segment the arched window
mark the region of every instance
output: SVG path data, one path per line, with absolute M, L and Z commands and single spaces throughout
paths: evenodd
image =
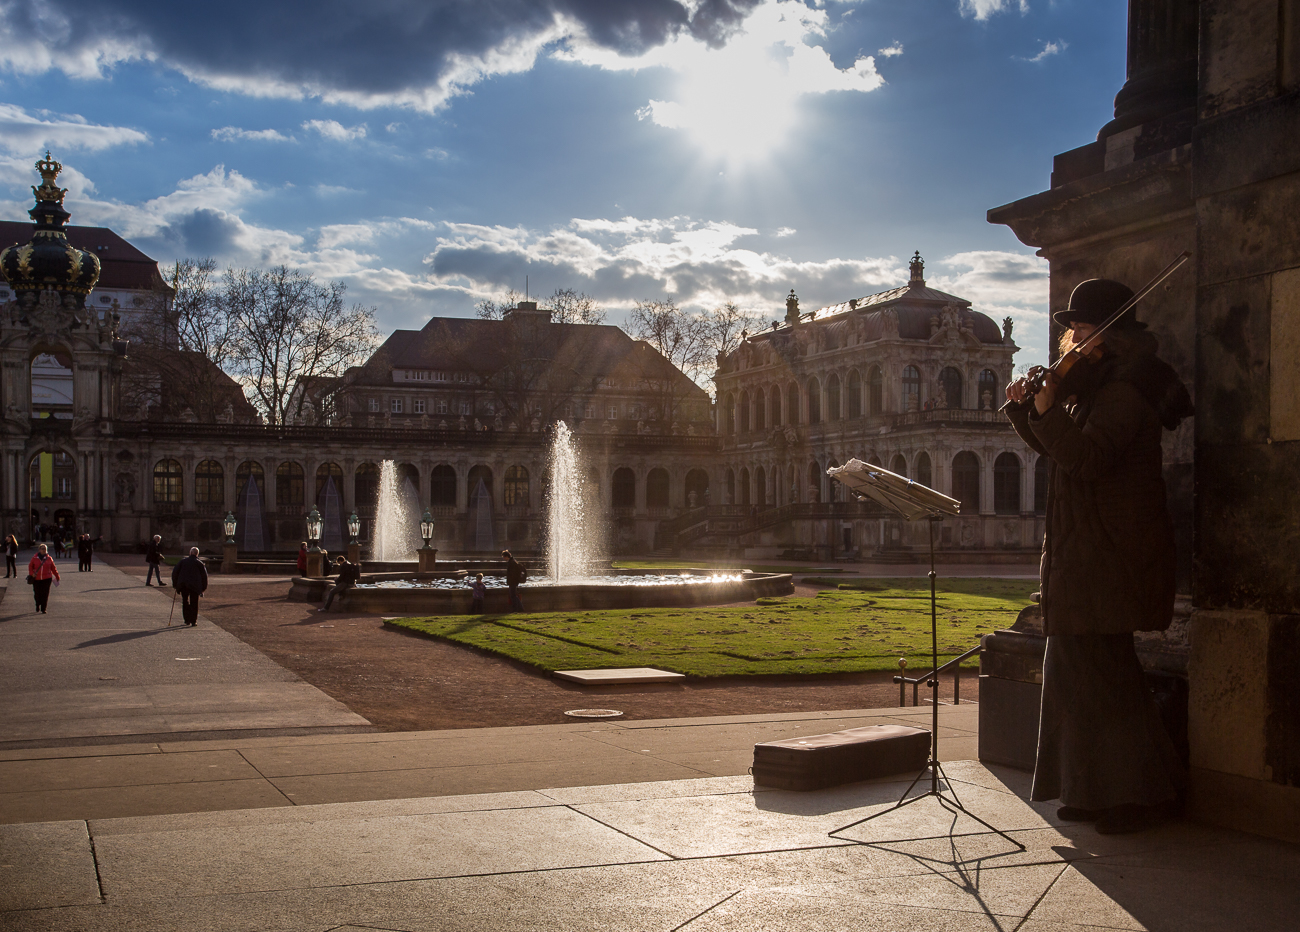
M 648 473 L 646 483 L 646 503 L 648 508 L 668 508 L 670 504 L 670 479 L 668 471 L 662 468 L 654 468 Z
M 766 413 L 765 392 L 761 389 L 755 392 L 754 401 L 754 429 L 759 431 L 766 430 Z
M 750 401 L 748 391 L 742 391 L 739 400 L 739 432 L 743 434 L 750 432 Z
M 745 505 L 751 504 L 750 489 L 750 475 L 747 468 L 742 468 L 739 474 L 739 491 L 740 499 L 738 504 Z
M 821 423 L 821 390 L 819 381 L 816 377 L 809 379 L 808 386 L 808 410 L 809 412 L 808 421 L 810 425 L 815 425 Z
M 838 375 L 832 373 L 827 384 L 827 421 L 838 421 L 841 416 L 841 384 Z
M 634 509 L 636 504 L 635 475 L 631 468 L 622 467 L 614 471 L 612 479 L 612 507 L 618 509 Z
M 913 477 L 913 481 L 928 487 L 933 488 L 931 465 L 930 457 L 927 453 L 921 452 L 916 457 Z
M 883 379 L 882 370 L 877 366 L 873 366 L 870 370 L 868 376 L 868 390 L 869 394 L 868 405 L 868 413 L 873 416 L 882 414 L 884 410 Z
M 827 477 L 826 481 L 828 492 L 828 500 L 831 502 L 838 502 L 843 500 L 843 487 L 841 483 L 832 479 Z M 840 465 L 836 459 L 832 458 L 827 462 L 827 469 L 835 468 Z
M 817 462 L 815 460 L 809 463 L 808 474 L 808 490 L 809 502 L 820 502 L 822 499 L 821 491 L 823 474 Z
M 196 505 L 204 505 L 224 507 L 224 470 L 220 462 L 210 459 L 200 462 L 195 469 L 195 499 Z
M 960 514 L 978 514 L 980 510 L 980 465 L 975 453 L 963 451 L 955 455 L 952 462 L 952 497 L 961 502 Z
M 755 473 L 755 494 L 754 503 L 764 507 L 768 504 L 767 497 L 767 480 L 765 470 L 761 466 L 756 468 Z
M 686 503 L 688 508 L 702 507 L 707 504 L 709 484 L 707 472 L 697 468 L 688 471 L 685 480 Z
M 316 473 L 315 494 L 315 501 L 318 507 L 323 507 L 323 501 L 322 497 L 325 493 L 327 485 L 332 481 L 335 494 L 340 496 L 341 501 L 343 473 L 341 467 L 333 463 L 326 463 L 319 466 Z
M 735 400 L 733 395 L 729 393 L 724 397 L 723 412 L 723 432 L 727 435 L 733 435 L 735 432 Z
M 158 504 L 166 504 L 181 503 L 183 499 L 183 470 L 179 461 L 172 459 L 159 460 L 153 471 L 153 501 Z
M 433 468 L 430 479 L 431 485 L 430 493 L 431 505 L 443 507 L 455 507 L 457 491 L 457 475 L 455 470 L 451 465 L 443 464 Z
M 504 479 L 503 497 L 505 506 L 528 506 L 530 502 L 529 493 L 529 474 L 527 469 L 520 465 L 514 465 L 506 468 Z
M 1050 468 L 1050 459 L 1045 456 L 1040 456 L 1036 459 L 1034 481 L 1034 512 L 1038 515 L 1045 515 L 1047 510 Z
M 301 465 L 292 461 L 285 461 L 278 466 L 276 472 L 276 501 L 277 507 L 290 506 L 302 506 L 304 502 L 304 471 Z
M 728 468 L 725 477 L 727 504 L 734 504 L 736 501 L 736 482 L 735 475 L 732 469 Z
M 862 417 L 862 380 L 857 370 L 852 370 L 849 375 L 847 381 L 847 417 L 851 419 Z
M 781 393 L 778 386 L 773 386 L 770 393 L 771 422 L 773 427 L 782 426 L 782 412 Z
M 895 454 L 891 461 L 890 470 L 898 475 L 906 477 L 908 474 L 906 458 L 901 454 Z
M 904 368 L 902 376 L 902 399 L 904 412 L 919 410 L 920 394 L 920 371 L 914 366 L 909 365 Z
M 494 475 L 490 467 L 483 465 L 476 465 L 470 469 L 467 479 L 467 489 L 472 516 L 476 501 L 485 500 L 483 507 L 490 511 L 492 502 Z
M 998 407 L 997 401 L 999 388 L 997 375 L 992 369 L 985 369 L 980 372 L 978 379 L 978 391 L 977 408 L 982 409 L 994 409 Z
M 792 384 L 788 387 L 785 423 L 791 425 L 798 425 L 800 422 L 800 406 L 799 389 L 797 384 Z
M 962 378 L 960 373 L 955 367 L 945 367 L 939 375 L 938 386 L 939 390 L 934 407 L 956 409 L 962 407 Z
M 1020 514 L 1021 466 L 1019 458 L 1012 452 L 1003 452 L 994 461 L 994 509 L 997 514 L 1011 515 Z
M 356 470 L 354 478 L 354 501 L 357 511 L 361 513 L 372 512 L 377 506 L 379 483 L 379 467 L 373 463 L 361 463 Z

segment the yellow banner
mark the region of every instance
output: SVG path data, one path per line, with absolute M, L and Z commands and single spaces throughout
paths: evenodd
M 54 498 L 53 485 L 53 453 L 40 453 L 39 458 L 40 482 L 40 497 L 44 499 L 50 499 Z

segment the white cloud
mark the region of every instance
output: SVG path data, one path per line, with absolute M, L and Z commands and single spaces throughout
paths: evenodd
M 888 47 L 878 50 L 877 54 L 884 58 L 900 56 L 904 53 L 904 49 L 901 42 L 896 41 Z
M 786 227 L 780 227 L 775 233 L 775 237 L 781 238 L 793 235 L 797 232 L 794 228 Z
M 147 134 L 131 128 L 93 124 L 78 114 L 53 114 L 42 110 L 33 114 L 16 105 L 0 103 L 0 149 L 13 153 L 36 155 L 44 150 L 77 149 L 96 151 L 119 145 L 141 144 L 149 141 Z
M 1046 41 L 1042 50 L 1034 56 L 1024 59 L 1031 62 L 1040 62 L 1051 56 L 1061 53 L 1069 46 L 1064 40 L 1059 41 Z
M 793 127 L 800 97 L 839 91 L 870 92 L 884 84 L 872 56 L 862 56 L 845 68 L 837 68 L 825 49 L 809 42 L 825 37 L 831 26 L 828 12 L 810 8 L 796 0 L 763 0 L 722 47 L 714 47 L 684 34 L 632 58 L 578 38 L 553 54 L 558 58 L 614 71 L 665 68 L 679 75 L 678 91 L 671 100 L 652 99 L 635 114 L 665 128 L 684 130 L 707 150 L 734 159 L 763 154 Z
M 1024 14 L 1029 11 L 1028 0 L 959 0 L 959 8 L 963 16 L 971 16 L 980 21 L 986 20 L 993 14 L 1018 8 L 1020 13 Z
M 274 129 L 254 130 L 248 130 L 233 126 L 226 126 L 211 130 L 211 137 L 218 141 L 251 141 L 274 142 L 296 142 L 295 137 L 287 136 Z
M 301 125 L 303 129 L 316 132 L 324 138 L 346 142 L 367 137 L 368 129 L 367 124 L 363 123 L 353 127 L 346 127 L 337 121 L 331 120 L 308 120 Z

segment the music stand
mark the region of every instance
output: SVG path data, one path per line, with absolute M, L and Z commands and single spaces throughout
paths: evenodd
M 832 837 L 843 831 L 931 796 L 935 797 L 942 807 L 953 813 L 965 815 L 999 835 L 1024 852 L 1025 846 L 966 809 L 957 796 L 939 762 L 937 612 L 934 526 L 945 516 L 959 514 L 960 503 L 952 498 L 883 468 L 853 458 L 843 466 L 829 468 L 827 474 L 847 487 L 860 498 L 874 500 L 905 520 L 927 519 L 929 530 L 932 669 L 926 684 L 932 691 L 932 734 L 930 759 L 894 806 L 833 830 L 827 834 Z M 930 776 L 930 789 L 909 799 L 909 794 L 928 772 Z M 940 788 L 941 776 L 951 800 Z

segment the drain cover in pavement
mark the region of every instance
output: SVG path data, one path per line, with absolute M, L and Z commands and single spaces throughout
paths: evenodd
M 607 718 L 618 717 L 624 714 L 620 711 L 607 709 L 579 709 L 564 712 L 565 716 L 580 718 Z

